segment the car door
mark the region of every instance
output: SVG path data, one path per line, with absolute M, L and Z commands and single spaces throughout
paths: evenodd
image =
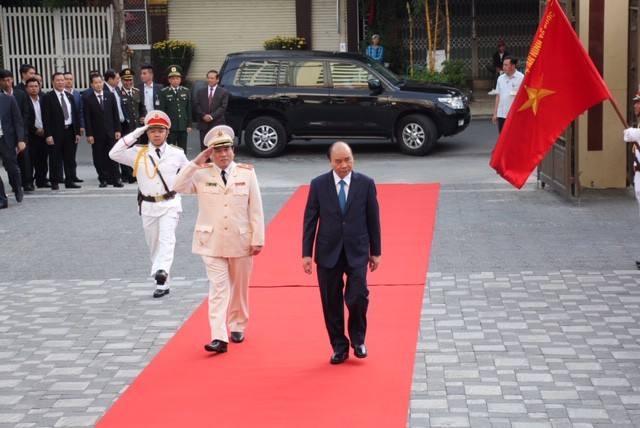
M 323 61 L 315 59 L 301 59 L 281 60 L 280 76 L 273 101 L 278 103 L 285 116 L 290 132 L 295 135 L 322 135 L 329 132 L 329 123 L 331 116 L 330 108 L 329 91 L 325 78 L 325 73 Z
M 334 134 L 360 136 L 385 136 L 390 133 L 389 124 L 389 116 L 390 108 L 387 93 L 384 89 L 375 91 L 369 88 L 369 79 L 378 79 L 376 75 L 363 64 L 357 62 L 344 60 L 329 60 L 331 117 L 330 125 L 333 129 Z

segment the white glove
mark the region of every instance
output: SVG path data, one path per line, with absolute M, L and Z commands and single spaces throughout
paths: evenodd
M 145 133 L 148 128 L 148 125 L 146 125 L 141 127 L 137 128 L 126 136 L 126 141 L 128 145 L 130 145 L 134 143 L 138 138 Z
M 640 142 L 640 128 L 628 128 L 624 130 L 624 141 L 627 142 Z

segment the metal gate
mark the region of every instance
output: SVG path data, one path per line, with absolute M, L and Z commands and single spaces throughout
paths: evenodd
M 43 87 L 51 88 L 50 77 L 55 71 L 71 71 L 74 75 L 77 88 L 89 87 L 88 75 L 91 70 L 103 71 L 109 68 L 111 43 L 113 30 L 113 7 L 104 8 L 92 7 L 54 9 L 33 7 L 34 8 L 19 7 L 17 8 L 0 8 L 0 22 L 2 33 L 3 67 L 13 71 L 16 81 L 20 81 L 19 69 L 22 64 L 31 64 L 43 77 Z

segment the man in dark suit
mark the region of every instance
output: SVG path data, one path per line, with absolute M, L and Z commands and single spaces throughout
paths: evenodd
M 74 172 L 73 168 L 75 151 L 74 145 L 80 143 L 80 123 L 78 111 L 73 96 L 65 91 L 65 84 L 64 73 L 57 72 L 52 75 L 53 89 L 44 95 L 41 100 L 42 117 L 49 157 L 49 169 L 51 177 L 51 190 L 58 190 L 62 179 L 57 166 L 60 158 L 63 160 L 66 188 L 81 188 L 78 184 L 74 183 Z
M 117 105 L 118 101 L 112 92 L 106 89 L 102 77 L 98 74 L 92 74 L 90 78 L 93 91 L 85 94 L 83 101 L 85 130 L 88 142 L 92 147 L 93 164 L 96 170 L 101 188 L 107 187 L 107 183 L 111 183 L 115 187 L 123 187 L 120 175 L 119 165 L 109 157 L 109 152 L 121 135 L 121 125 Z
M 28 104 L 28 97 L 25 91 L 15 90 L 13 73 L 9 70 L 0 70 L 0 89 L 6 94 L 14 97 L 17 101 L 25 128 L 25 138 L 27 135 L 27 125 L 29 121 L 29 116 L 30 112 Z M 31 161 L 28 150 L 23 150 L 18 155 L 18 164 L 21 171 L 22 186 L 25 192 L 30 192 L 35 190 L 33 182 L 33 170 Z M 26 141 L 28 146 L 28 140 L 24 140 Z
M 366 277 L 368 267 L 372 272 L 378 268 L 381 252 L 381 232 L 376 188 L 373 180 L 365 175 L 352 171 L 354 161 L 351 149 L 345 142 L 336 142 L 329 148 L 328 155 L 332 171 L 312 179 L 304 215 L 302 263 L 305 272 L 311 275 L 313 247 L 315 239 L 315 260 L 325 323 L 333 349 L 330 364 L 340 364 L 349 357 L 349 343 L 354 349 L 356 358 L 365 358 L 368 354 L 365 342 L 367 322 L 366 315 L 369 301 Z M 345 302 L 349 311 L 348 324 L 349 340 L 345 334 L 344 309 Z M 343 278 L 346 274 L 346 288 Z
M 147 112 L 154 110 L 158 110 L 160 106 L 159 98 L 163 85 L 154 82 L 154 76 L 152 64 L 143 64 L 141 67 L 141 75 L 140 73 L 141 82 L 134 86 L 139 90 L 140 90 L 141 96 Z M 139 138 L 138 143 L 144 144 L 148 144 L 148 137 L 146 133 Z
M 19 71 L 21 75 L 21 82 L 16 85 L 16 89 L 26 92 L 26 81 L 30 78 L 34 77 L 36 75 L 36 71 L 34 67 L 30 64 L 21 64 Z
M 209 130 L 215 126 L 227 124 L 224 115 L 227 108 L 229 97 L 229 93 L 223 88 L 218 85 L 219 81 L 219 73 L 215 70 L 210 70 L 207 74 L 207 86 L 198 90 L 196 101 L 197 127 L 200 132 L 201 151 L 205 151 L 204 138 Z
M 82 94 L 78 90 L 74 88 L 74 75 L 69 71 L 64 72 L 65 82 L 65 90 L 73 96 L 77 107 L 80 124 L 80 135 L 83 135 L 85 131 L 82 99 Z M 76 151 L 73 156 L 73 183 L 80 183 L 85 181 L 77 177 L 77 164 L 76 160 L 77 150 L 77 145 L 75 145 Z
M 39 81 L 34 77 L 30 77 L 25 83 L 29 100 L 27 104 L 29 108 L 29 123 L 27 123 L 28 139 L 28 147 L 29 153 L 35 173 L 34 175 L 35 183 L 38 188 L 50 188 L 51 184 L 47 179 L 48 167 L 47 163 L 48 157 L 47 150 L 47 146 L 44 139 L 44 131 L 42 122 L 41 103 L 41 90 Z
M 22 186 L 20 170 L 17 161 L 17 153 L 26 149 L 23 123 L 21 113 L 15 98 L 0 92 L 0 124 L 2 136 L 0 136 L 0 157 L 7 172 L 10 184 L 14 193 L 17 202 L 22 202 L 24 194 Z M 0 209 L 8 207 L 8 201 L 2 179 L 0 177 Z

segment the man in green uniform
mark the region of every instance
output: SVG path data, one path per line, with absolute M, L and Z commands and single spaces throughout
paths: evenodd
M 167 142 L 170 144 L 177 145 L 184 150 L 186 156 L 187 148 L 187 135 L 191 132 L 192 116 L 191 98 L 189 89 L 181 85 L 182 74 L 182 69 L 177 65 L 170 65 L 167 70 L 168 79 L 170 86 L 163 88 L 160 93 L 159 100 L 159 109 L 166 113 L 170 118 L 172 124 Z

